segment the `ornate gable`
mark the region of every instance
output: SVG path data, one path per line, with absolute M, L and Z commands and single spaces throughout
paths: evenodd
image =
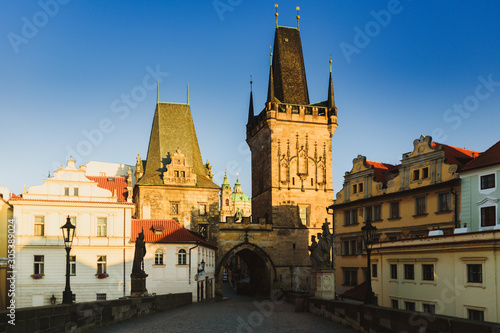
M 171 160 L 169 164 L 165 165 L 167 170 L 163 173 L 163 180 L 165 185 L 184 185 L 195 186 L 197 178 L 192 166 L 188 163 L 188 157 L 181 153 L 181 149 L 177 148 L 175 153 L 170 157 Z

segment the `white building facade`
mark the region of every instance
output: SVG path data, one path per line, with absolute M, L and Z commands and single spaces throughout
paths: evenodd
M 191 292 L 193 302 L 201 301 L 213 298 L 215 294 L 215 282 L 214 278 L 216 261 L 216 247 L 202 239 L 199 234 L 194 233 L 183 227 L 173 220 L 138 219 L 132 221 L 132 238 L 133 242 L 143 229 L 146 246 L 146 254 L 144 258 L 144 270 L 148 276 L 146 282 L 146 287 L 149 294 L 161 294 Z
M 51 304 L 51 298 L 55 297 L 56 304 L 62 302 L 62 293 L 65 287 L 66 261 L 66 253 L 60 227 L 65 224 L 68 217 L 77 228 L 70 255 L 70 276 L 71 288 L 76 302 L 81 302 L 119 298 L 130 294 L 130 276 L 135 246 L 130 241 L 131 217 L 135 207 L 126 191 L 131 185 L 125 177 L 86 177 L 86 166 L 76 167 L 74 160 L 70 159 L 66 167 L 56 171 L 53 177 L 46 179 L 42 185 L 33 186 L 20 197 L 11 198 L 8 202 L 12 205 L 16 228 L 16 307 L 38 306 Z

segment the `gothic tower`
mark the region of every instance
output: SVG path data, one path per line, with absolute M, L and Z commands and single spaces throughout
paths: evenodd
M 328 216 L 325 209 L 333 199 L 332 174 L 332 137 L 337 126 L 337 111 L 334 100 L 331 68 L 329 77 L 328 100 L 311 105 L 309 98 L 299 29 L 278 26 L 275 31 L 274 46 L 269 74 L 268 97 L 263 110 L 257 116 L 253 116 L 253 108 L 250 108 L 247 129 L 247 139 L 252 155 L 252 218 L 265 223 L 272 223 L 275 228 L 319 228 Z

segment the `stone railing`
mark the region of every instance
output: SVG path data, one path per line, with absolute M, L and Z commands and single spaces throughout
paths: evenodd
M 352 328 L 361 332 L 388 332 L 401 333 L 405 332 L 410 333 L 430 332 L 451 333 L 492 333 L 500 332 L 500 324 L 476 321 L 442 315 L 438 315 L 420 312 L 416 312 L 373 306 L 368 306 L 361 304 L 355 304 L 339 301 L 332 301 L 315 298 L 308 298 L 308 308 L 309 312 L 325 317 L 333 321 Z
M 192 303 L 192 293 L 175 294 L 159 295 L 141 298 L 127 298 L 114 300 L 77 303 L 70 305 L 55 305 L 25 308 L 15 309 L 15 312 L 4 310 L 0 311 L 0 333 L 7 332 L 25 333 L 46 332 L 84 332 L 97 327 L 114 324 L 118 322 L 190 304 Z

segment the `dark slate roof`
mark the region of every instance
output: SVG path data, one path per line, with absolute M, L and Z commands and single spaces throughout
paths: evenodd
M 273 69 L 274 91 L 274 95 L 280 102 L 284 103 L 304 105 L 309 105 L 309 98 L 302 49 L 299 29 L 294 28 L 282 27 L 277 27 L 275 33 L 272 65 Z
M 162 174 L 165 170 L 165 166 L 169 163 L 169 156 L 173 155 L 179 147 L 182 154 L 188 157 L 188 163 L 194 167 L 194 171 L 198 177 L 197 186 L 201 187 L 218 188 L 218 186 L 207 177 L 208 171 L 203 163 L 189 105 L 188 104 L 166 103 L 158 103 L 156 108 L 152 126 L 144 174 L 138 182 L 139 185 L 163 185 Z
M 462 171 L 464 171 L 495 165 L 500 164 L 500 141 L 489 148 L 483 153 L 473 160 L 466 164 Z

